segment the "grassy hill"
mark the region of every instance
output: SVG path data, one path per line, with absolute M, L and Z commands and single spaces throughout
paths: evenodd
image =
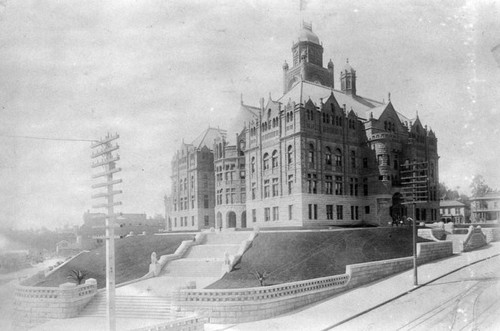
M 153 235 L 147 236 L 136 236 L 120 239 L 115 241 L 116 284 L 118 284 L 142 277 L 149 271 L 149 265 L 151 261 L 151 253 L 156 251 L 158 259 L 162 255 L 174 253 L 183 240 L 190 240 L 194 238 L 194 235 L 178 234 L 180 235 L 157 236 Z M 105 287 L 105 255 L 106 257 L 105 245 L 87 253 L 83 253 L 47 277 L 47 279 L 36 285 L 49 287 L 56 286 L 71 281 L 66 277 L 72 269 L 84 271 L 87 275 L 86 278 L 96 278 L 99 289 Z
M 345 266 L 350 264 L 412 256 L 412 230 L 407 228 L 367 228 L 363 229 L 334 231 L 328 232 L 297 232 L 271 233 L 261 232 L 254 241 L 252 246 L 244 255 L 241 261 L 232 272 L 225 275 L 222 279 L 211 285 L 207 288 L 228 288 L 251 287 L 259 286 L 259 282 L 253 273 L 257 271 L 262 272 L 266 271 L 270 276 L 264 283 L 268 285 L 315 278 L 345 273 Z M 428 241 L 419 237 L 419 242 Z

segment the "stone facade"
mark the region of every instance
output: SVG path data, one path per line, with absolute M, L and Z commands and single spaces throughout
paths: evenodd
M 437 139 L 433 131 L 422 125 L 419 117 L 409 119 L 396 110 L 389 97 L 386 103 L 357 95 L 357 73 L 348 62 L 340 72 L 340 90 L 334 89 L 333 63 L 329 61 L 327 68 L 323 68 L 323 47 L 309 24 L 305 24 L 292 48 L 293 66 L 283 65 L 283 96 L 275 100 L 270 96 L 266 103 L 262 98 L 258 108 L 242 104 L 241 109 L 246 115 L 245 120 L 237 124 L 236 144 L 228 144 L 225 137 L 220 137 L 210 152 L 214 155 L 215 147 L 214 167 L 215 189 L 208 193 L 215 198 L 216 227 L 281 227 L 285 226 L 318 227 L 352 224 L 387 224 L 391 217 L 410 216 L 415 220 L 432 222 L 438 220 L 439 203 L 437 199 L 438 169 Z M 428 203 L 418 205 L 414 211 L 402 205 L 401 166 L 408 162 L 428 162 Z M 178 165 L 173 163 L 173 173 L 179 172 Z M 175 207 L 176 200 L 170 202 Z

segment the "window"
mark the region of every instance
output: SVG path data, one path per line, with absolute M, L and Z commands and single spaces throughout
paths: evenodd
M 263 157 L 263 168 L 264 170 L 268 170 L 269 168 L 269 154 L 267 153 L 265 153 Z
M 368 158 L 363 158 L 363 168 L 368 168 Z
M 288 194 L 291 195 L 293 191 L 293 175 L 288 175 Z
M 192 226 L 196 225 L 195 224 L 195 216 L 190 217 L 193 219 L 191 219 L 192 221 Z
M 174 212 L 175 211 L 177 211 L 177 202 L 175 198 L 173 201 Z
M 317 204 L 309 204 L 308 207 L 308 211 L 309 219 L 317 219 Z
M 364 196 L 368 196 L 368 185 L 367 178 L 364 178 L 363 181 L 363 194 Z
M 191 189 L 194 189 L 194 175 L 191 175 Z
M 279 207 L 275 206 L 274 208 L 273 206 L 273 221 L 278 221 L 279 219 Z
M 335 195 L 343 195 L 343 189 L 342 176 L 335 176 Z
M 177 227 L 177 218 L 174 218 L 174 227 Z
M 365 214 L 370 214 L 370 206 L 365 206 Z
M 289 145 L 288 148 L 287 157 L 287 161 L 289 165 L 292 164 L 293 160 L 293 149 L 292 145 Z
M 254 173 L 255 173 L 255 157 L 252 157 L 251 162 L 251 172 Z
M 207 227 L 209 226 L 209 217 L 210 216 L 206 215 L 204 217 L 204 226 Z
M 209 208 L 209 199 L 208 195 L 204 195 L 204 208 Z
M 230 189 L 226 189 L 225 194 L 225 203 L 228 204 L 229 204 L 230 200 Z
M 336 149 L 335 154 L 335 165 L 339 167 L 343 166 L 342 165 L 342 153 L 340 149 Z
M 191 198 L 191 208 L 194 209 L 195 207 L 194 208 L 195 200 L 194 195 L 192 195 Z
M 204 174 L 203 177 L 204 184 L 204 188 L 208 188 L 208 178 L 207 174 Z
M 272 196 L 274 197 L 279 195 L 278 190 L 278 178 L 273 178 L 272 181 Z
M 265 215 L 265 219 L 266 223 L 268 221 L 270 221 L 270 208 L 265 208 L 264 211 Z
M 336 206 L 337 214 L 337 218 L 338 220 L 342 220 L 343 218 L 343 207 L 342 205 L 338 205 Z
M 310 167 L 314 167 L 314 146 L 313 144 L 309 144 L 308 155 L 308 159 L 309 165 Z
M 266 198 L 270 197 L 270 181 L 268 180 L 264 180 L 264 198 Z
M 332 156 L 331 149 L 327 146 L 325 149 L 325 164 L 327 165 L 331 165 L 332 163 Z
M 358 220 L 359 218 L 359 207 L 357 206 L 351 206 L 351 220 Z
M 291 220 L 293 219 L 293 205 L 288 205 L 288 219 Z
M 278 154 L 277 150 L 274 150 L 272 154 L 272 168 L 277 168 L 278 166 Z
M 251 192 L 252 200 L 255 200 L 256 198 L 256 183 L 252 183 Z
M 333 218 L 333 205 L 326 205 L 326 215 L 328 220 L 332 220 Z
M 315 174 L 308 174 L 308 180 L 307 178 L 308 186 L 308 193 L 311 193 L 316 194 L 317 192 L 317 175 Z
M 255 223 L 256 221 L 256 209 L 252 209 L 252 222 Z
M 356 158 L 355 151 L 351 151 L 351 168 L 354 169 L 356 168 Z
M 333 194 L 333 177 L 329 175 L 326 175 L 325 178 L 325 185 L 326 185 L 325 189 L 325 193 L 328 194 Z

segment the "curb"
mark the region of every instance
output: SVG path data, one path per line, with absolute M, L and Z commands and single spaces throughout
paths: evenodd
M 492 255 L 461 266 L 433 279 L 426 282 L 422 284 L 418 285 L 411 289 L 385 301 L 365 310 L 345 319 L 330 326 L 320 330 L 321 331 L 325 331 L 333 329 L 360 316 L 361 316 L 389 303 L 396 300 L 417 290 L 438 280 L 458 271 L 470 266 L 487 260 L 495 257 L 500 256 L 500 252 Z

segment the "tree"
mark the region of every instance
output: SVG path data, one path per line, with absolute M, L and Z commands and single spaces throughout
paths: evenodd
M 456 190 L 449 189 L 445 183 L 439 183 L 438 190 L 440 200 L 457 200 L 461 197 L 458 191 L 459 187 L 458 186 Z
M 86 276 L 86 273 L 80 270 L 79 270 L 74 269 L 70 271 L 67 277 L 69 279 L 73 280 L 78 285 L 80 285 L 83 281 Z
M 475 175 L 472 180 L 472 183 L 470 184 L 471 192 L 473 197 L 481 197 L 492 191 L 492 190 L 486 183 L 482 175 Z
M 258 281 L 259 281 L 260 285 L 260 286 L 264 286 L 264 283 L 268 276 L 267 272 L 266 271 L 262 272 L 256 271 L 254 274 Z

